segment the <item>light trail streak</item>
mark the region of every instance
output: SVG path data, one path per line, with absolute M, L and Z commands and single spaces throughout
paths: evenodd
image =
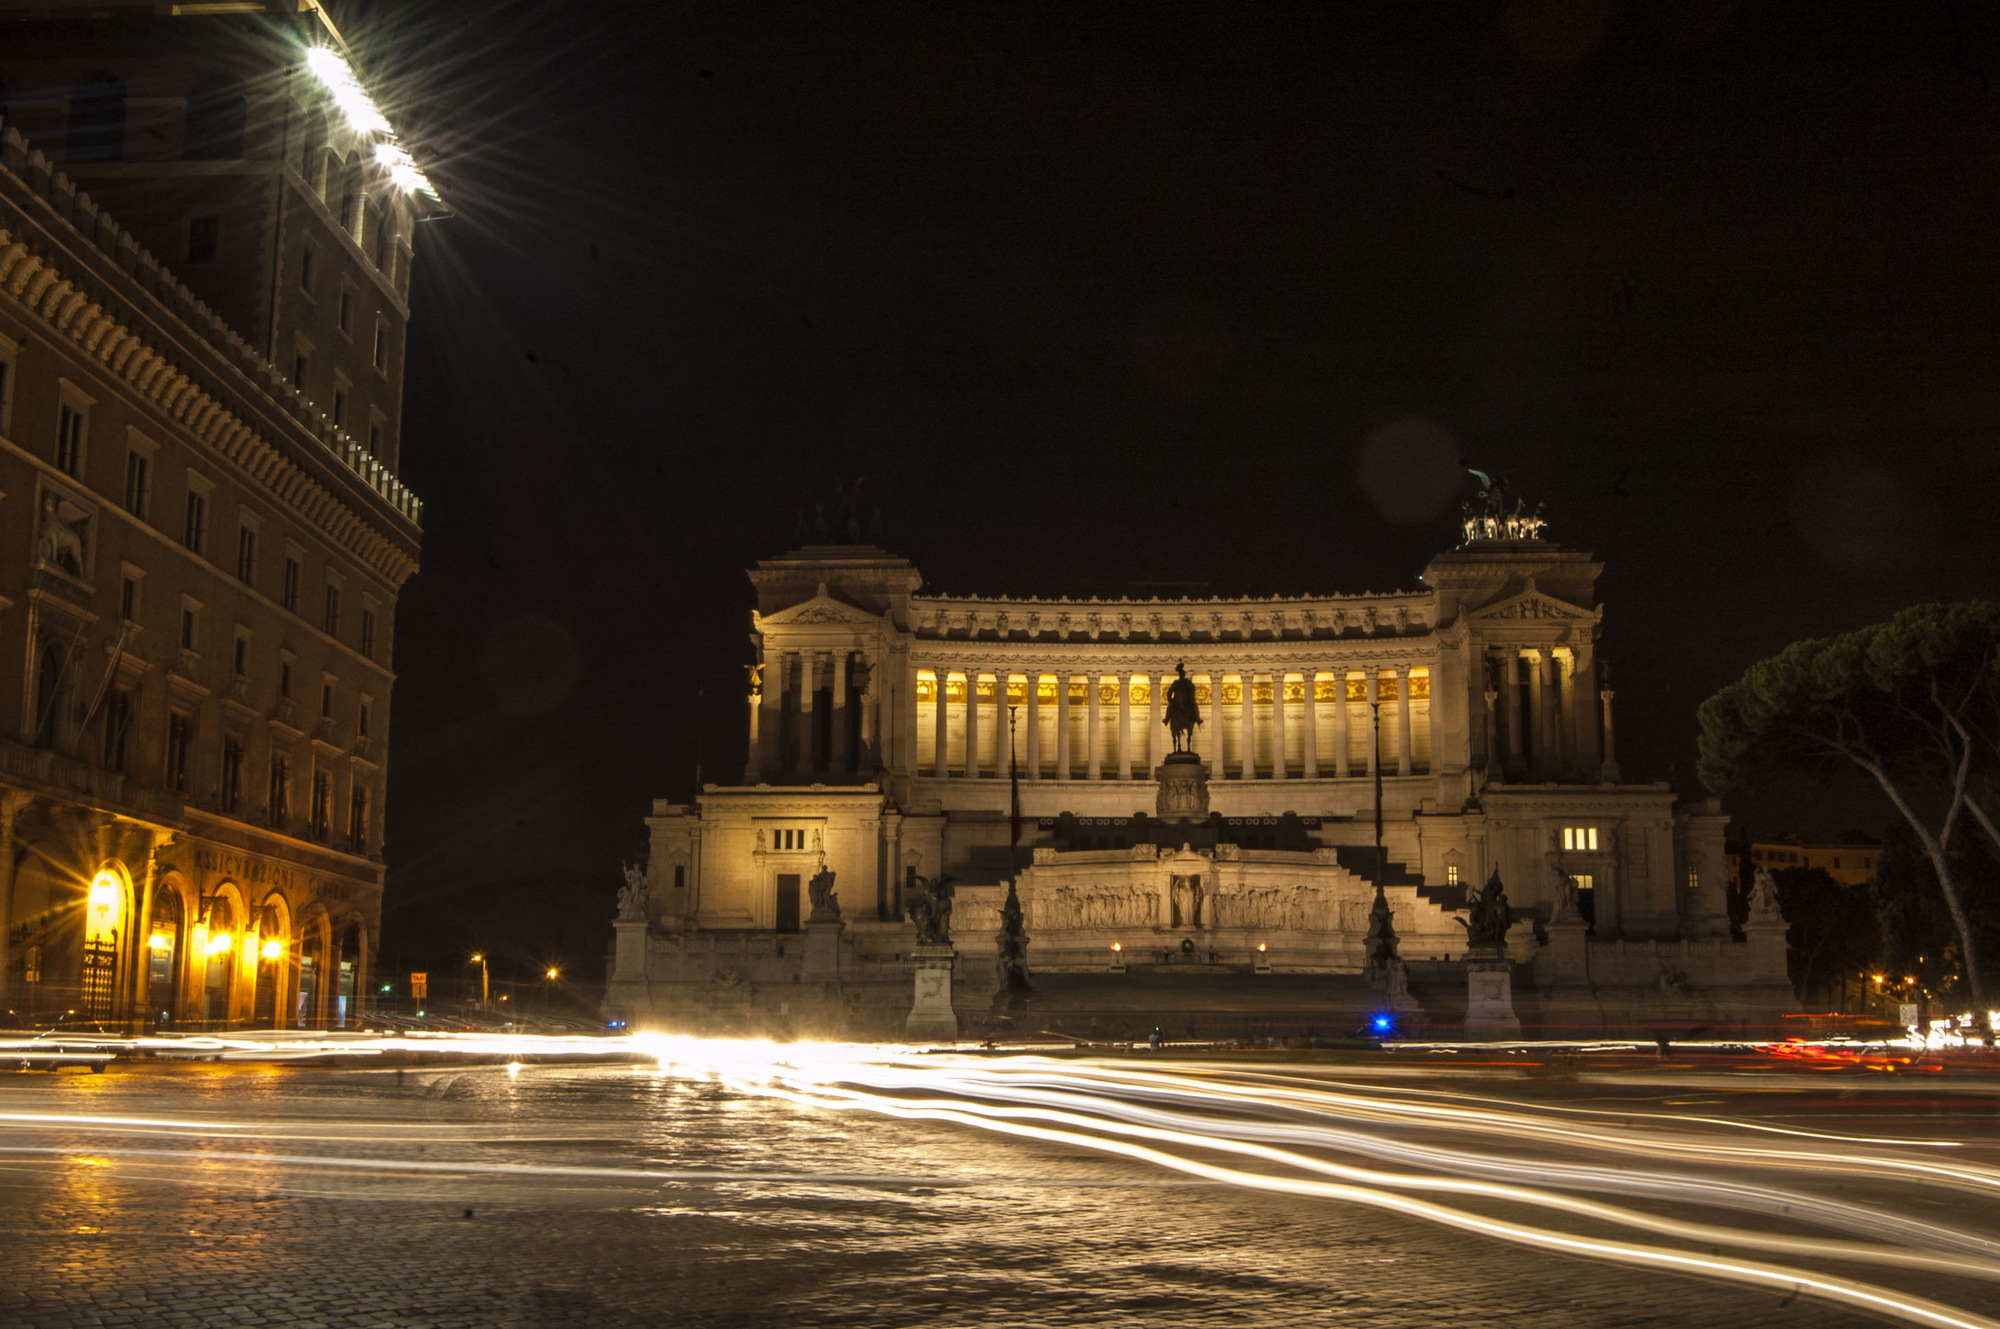
M 1775 1265 L 1575 1235 L 1482 1216 L 1408 1196 L 1340 1183 L 1269 1175 L 1222 1167 L 1129 1141 L 1038 1126 L 1000 1116 L 941 1107 L 910 1106 L 887 1098 L 857 1099 L 822 1098 L 770 1084 L 746 1086 L 750 1092 L 779 1097 L 806 1107 L 868 1111 L 907 1119 L 945 1121 L 1034 1140 L 1119 1155 L 1234 1186 L 1346 1202 L 1381 1209 L 1529 1247 L 1659 1271 L 1684 1272 L 1767 1289 L 1794 1292 L 1942 1329 L 2000 1329 L 2000 1321 L 1926 1299 L 1835 1276 Z
M 1858 1233 L 1891 1234 L 1937 1250 L 1957 1250 L 1988 1261 L 1984 1278 L 2000 1273 L 2000 1244 L 1865 1206 L 1828 1200 L 1802 1193 L 1704 1178 L 1697 1183 L 1667 1174 L 1574 1165 L 1547 1159 L 1520 1161 L 1377 1138 L 1356 1131 L 1158 1112 L 1106 1097 L 1008 1084 L 1001 1087 L 1009 1100 L 1075 1107 L 1138 1125 L 1239 1140 L 1276 1141 L 1322 1147 L 1468 1175 L 1535 1180 L 1560 1187 L 1623 1194 L 1638 1193 L 1785 1218 Z M 942 1086 L 991 1098 L 996 1090 L 985 1078 L 947 1072 L 871 1075 L 877 1087 L 934 1090 Z M 1743 1240 L 1733 1229 L 1706 1229 L 1696 1240 Z M 1387 1173 L 1367 1178 L 1379 1184 L 1404 1184 Z
M 1895 1187 L 2000 1194 L 2000 1171 L 1971 1161 L 1898 1156 L 1962 1142 L 1784 1131 L 1815 1146 L 1774 1142 L 1764 1124 L 1627 1107 L 1540 1105 L 1429 1088 L 1385 1088 L 1215 1063 L 1179 1063 L 1172 1072 L 1108 1062 L 1033 1056 L 977 1057 L 882 1046 L 687 1039 L 644 1034 L 621 1038 L 502 1035 L 313 1035 L 134 1041 L 187 1055 L 348 1057 L 389 1052 L 458 1053 L 489 1059 L 582 1058 L 653 1062 L 647 1073 L 812 1111 L 855 1112 L 950 1124 L 1122 1157 L 1205 1183 L 1369 1206 L 1524 1247 L 1807 1295 L 1916 1323 L 1963 1329 L 2000 1329 L 2000 1322 L 1926 1298 L 1835 1274 L 1724 1253 L 1724 1248 L 1798 1260 L 1869 1264 L 1919 1275 L 2000 1281 L 2000 1241 L 1877 1207 L 1695 1170 L 1808 1172 L 1825 1181 L 1858 1177 Z M 104 1147 L 90 1139 L 0 1145 L 0 1152 L 30 1166 L 75 1166 L 80 1154 L 136 1171 L 180 1168 L 189 1179 L 286 1168 L 349 1175 L 365 1188 L 386 1179 L 541 1181 L 624 1187 L 785 1184 L 928 1186 L 981 1183 L 946 1177 L 584 1163 L 523 1163 L 379 1156 L 407 1145 L 607 1144 L 645 1148 L 637 1138 L 512 1138 L 437 1122 L 290 1122 L 285 1129 L 187 1116 L 0 1112 L 0 1130 L 156 1137 L 217 1135 L 222 1148 Z M 1580 1197 L 1590 1191 L 1715 1208 L 1881 1239 L 1861 1241 L 1721 1225 Z M 1576 1233 L 1482 1213 L 1465 1205 L 1525 1205 L 1588 1227 Z M 1694 1250 L 1602 1235 L 1609 1228 L 1709 1248 Z M 1411 1171 L 1339 1161 L 1300 1149 L 1345 1154 Z M 1268 1171 L 1228 1165 L 1215 1154 L 1251 1161 Z M 365 1142 L 371 1157 L 337 1152 Z

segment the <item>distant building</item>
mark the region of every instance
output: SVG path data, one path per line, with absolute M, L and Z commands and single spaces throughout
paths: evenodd
M 1541 539 L 1539 526 L 1525 534 L 1472 528 L 1463 547 L 1433 558 L 1416 589 L 1384 594 L 1174 599 L 983 597 L 931 592 L 911 563 L 871 546 L 808 546 L 751 570 L 756 661 L 748 703 L 749 766 L 740 784 L 703 786 L 693 803 L 654 805 L 645 925 L 622 921 L 607 1008 L 632 1020 L 770 1029 L 887 1027 L 907 1004 L 913 934 L 904 906 L 916 877 L 955 877 L 960 1006 L 982 1009 L 1008 877 L 1017 881 L 1037 981 L 1075 988 L 1088 975 L 1185 972 L 1190 961 L 1244 975 L 1359 975 L 1378 868 L 1407 959 L 1450 966 L 1464 956 L 1464 890 L 1498 870 L 1518 916 L 1508 944 L 1548 1023 L 1729 1023 L 1786 1002 L 1782 942 L 1732 943 L 1725 899 L 1724 817 L 1715 801 L 1678 804 L 1667 785 L 1624 783 L 1615 757 L 1612 700 L 1597 659 L 1599 562 Z M 1162 723 L 1163 692 L 1184 662 L 1204 719 L 1194 736 L 1212 802 L 1187 823 L 1155 803 L 1170 737 Z M 839 953 L 802 913 L 801 890 L 822 864 L 835 872 L 844 921 Z M 1374 775 L 1380 766 L 1386 864 L 1374 860 Z M 1010 772 L 1019 769 L 1023 840 L 1011 851 Z M 1575 884 L 1577 911 L 1558 915 L 1563 879 Z
M 351 78 L 337 33 L 311 6 L 43 4 L 0 24 L 0 700 L 0 1008 L 0 1024 L 64 1014 L 137 1024 L 339 1024 L 359 1014 L 377 941 L 383 879 L 381 828 L 397 593 L 416 568 L 422 507 L 395 476 L 414 225 L 441 206 Z
M 1794 836 L 1781 834 L 1770 839 L 1750 841 L 1745 850 L 1752 870 L 1766 866 L 1774 871 L 1790 867 L 1818 868 L 1841 885 L 1862 887 L 1872 880 L 1882 848 L 1881 843 L 1865 835 L 1856 833 L 1845 836 L 1837 843 L 1808 843 Z M 1733 876 L 1740 873 L 1740 866 L 1732 863 Z

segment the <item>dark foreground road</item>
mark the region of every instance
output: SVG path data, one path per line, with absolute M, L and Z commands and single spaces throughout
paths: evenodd
M 5 1074 L 0 1089 L 0 1325 L 903 1325 L 1804 1326 L 1950 1322 L 1839 1305 L 1813 1289 L 1591 1258 L 1353 1199 L 1363 1192 L 1443 1206 L 1474 1221 L 1845 1278 L 1976 1314 L 2000 1301 L 2000 1087 L 1977 1076 L 1676 1070 L 1644 1064 L 1537 1070 L 1385 1060 L 1347 1066 L 1203 1068 L 1159 1062 L 952 1061 L 855 1075 L 821 1066 L 802 1077 L 690 1057 L 678 1065 L 364 1069 L 117 1065 L 105 1074 Z M 1679 1228 L 1647 1231 L 1594 1211 L 1549 1209 L 1536 1196 L 1612 1207 Z M 1906 1251 L 1905 1263 L 1858 1259 L 1826 1242 Z M 1474 1191 L 1407 1191 L 1393 1181 L 1447 1178 Z M 1349 1198 L 1268 1187 L 1350 1186 Z

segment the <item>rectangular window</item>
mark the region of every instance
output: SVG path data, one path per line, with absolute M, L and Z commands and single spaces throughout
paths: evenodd
M 126 768 L 126 756 L 132 716 L 134 711 L 133 694 L 126 689 L 114 689 L 106 701 L 103 764 L 107 770 L 122 773 Z
M 298 610 L 298 603 L 301 567 L 297 558 L 287 557 L 285 561 L 282 591 L 282 602 L 285 609 L 295 614 Z
M 124 507 L 133 515 L 143 519 L 147 514 L 150 489 L 150 458 L 136 449 L 129 451 L 126 473 Z
M 292 695 L 292 677 L 293 669 L 291 660 L 281 661 L 280 672 L 280 685 L 279 692 L 281 697 L 289 699 Z
M 364 607 L 361 613 L 360 626 L 360 651 L 366 657 L 373 659 L 375 646 L 375 610 Z
M 126 576 L 122 581 L 120 603 L 121 619 L 127 622 L 137 622 L 139 595 L 139 582 L 137 578 Z
M 183 650 L 193 650 L 195 645 L 196 627 L 196 611 L 190 608 L 184 607 L 181 618 L 181 627 L 180 644 Z
M 677 890 L 685 889 L 686 866 L 678 863 L 674 868 L 673 886 Z
M 239 529 L 239 543 L 237 561 L 237 576 L 244 584 L 254 584 L 255 576 L 257 531 L 249 526 L 244 526 Z
M 347 394 L 344 388 L 336 386 L 332 398 L 331 421 L 335 428 L 343 428 L 345 419 Z
M 74 478 L 80 477 L 84 431 L 84 415 L 80 409 L 66 402 L 60 404 L 55 460 L 58 469 Z
M 187 497 L 184 531 L 184 545 L 198 554 L 204 550 L 206 529 L 206 496 L 199 492 L 190 491 Z
M 329 683 L 323 683 L 322 690 L 322 709 L 321 714 L 322 718 L 331 718 L 333 711 L 333 686 Z
M 373 363 L 376 370 L 387 372 L 389 333 L 386 322 L 378 321 L 375 327 L 373 347 Z
M 366 737 L 370 731 L 371 702 L 364 700 L 359 703 L 357 719 L 357 732 L 359 736 Z
M 1699 869 L 1689 868 L 1687 875 L 1687 888 L 1690 894 L 1698 894 L 1700 886 Z
M 247 638 L 239 636 L 234 640 L 233 671 L 236 676 L 243 677 L 247 675 Z
M 180 712 L 171 712 L 169 718 L 167 755 L 165 777 L 166 786 L 176 792 L 186 792 L 188 763 L 192 740 L 192 718 Z
M 328 635 L 338 637 L 340 625 L 340 587 L 328 585 L 325 592 L 325 606 L 324 629 Z
M 187 262 L 190 266 L 212 264 L 218 260 L 221 222 L 220 216 L 211 214 L 190 218 L 187 235 Z
M 1598 833 L 1596 827 L 1564 827 L 1562 834 L 1563 849 L 1589 852 L 1598 850 Z
M 269 817 L 273 826 L 280 826 L 289 818 L 289 762 L 285 755 L 274 752 L 271 759 L 269 791 Z
M 368 432 L 367 452 L 372 456 L 380 456 L 382 441 L 382 427 L 379 422 L 371 422 Z
M 309 367 L 309 357 L 303 353 L 295 353 L 292 378 L 294 387 L 301 391 L 305 388 Z
M 340 294 L 338 304 L 338 327 L 341 332 L 346 333 L 351 331 L 351 320 L 353 301 L 353 289 L 344 287 Z
M 242 739 L 230 735 L 225 740 L 223 748 L 223 761 L 219 794 L 223 810 L 232 813 L 240 811 L 242 787 L 242 771 L 245 754 Z
M 1459 868 L 1457 864 L 1446 864 L 1446 885 L 1455 885 L 1459 883 Z
M 331 775 L 323 770 L 315 770 L 313 774 L 310 807 L 310 831 L 313 838 L 323 843 L 330 838 L 331 794 Z
M 366 851 L 368 826 L 367 821 L 368 797 L 366 789 L 357 786 L 351 790 L 348 835 L 349 847 L 357 853 Z
M 313 249 L 309 246 L 302 251 L 300 267 L 300 286 L 303 291 L 309 294 L 313 291 L 314 283 L 314 268 L 315 254 Z

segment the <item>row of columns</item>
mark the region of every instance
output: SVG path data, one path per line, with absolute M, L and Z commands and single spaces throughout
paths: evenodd
M 824 772 L 838 776 L 853 772 L 864 754 L 850 749 L 847 707 L 851 650 L 775 652 L 765 665 L 759 684 L 749 696 L 749 783 L 776 778 L 801 778 Z M 872 678 L 858 697 L 861 712 L 860 745 L 865 748 L 872 742 L 876 727 L 876 696 Z M 797 749 L 788 763 L 780 751 L 786 695 L 797 695 Z M 817 723 L 817 695 L 824 681 L 828 688 L 832 712 L 828 725 L 828 741 L 822 746 Z
M 1007 670 L 991 669 L 997 692 L 990 719 L 982 715 L 977 695 L 980 670 L 967 668 L 963 709 L 965 744 L 961 763 L 951 763 L 948 743 L 950 708 L 945 695 L 949 670 L 935 670 L 931 775 L 946 777 L 956 764 L 968 777 L 980 778 L 986 734 L 991 734 L 997 776 L 1008 775 Z M 1146 779 L 1171 748 L 1161 711 L 1165 680 L 1159 676 L 1115 674 L 1117 705 L 1115 779 L 1131 780 L 1136 756 Z M 1334 777 L 1350 777 L 1348 702 L 1344 692 L 1348 670 L 1300 669 L 1307 701 L 1301 712 L 1303 757 L 1300 778 L 1319 778 L 1317 682 L 1323 672 L 1331 672 L 1342 692 L 1333 703 Z M 1254 673 L 1243 673 L 1239 704 L 1245 757 L 1240 772 L 1231 777 L 1214 758 L 1224 720 L 1223 674 L 1213 673 L 1207 715 L 1212 779 L 1256 779 Z M 1043 673 L 1028 673 L 1023 706 L 1020 770 L 1023 779 L 1042 779 L 1039 681 Z M 1102 750 L 1100 674 L 1086 671 L 1084 779 L 1106 779 L 1107 755 Z M 1079 778 L 1071 768 L 1071 723 L 1070 672 L 1057 670 L 1055 694 L 1054 779 Z M 1412 774 L 1411 665 L 1394 665 L 1397 681 L 1394 748 L 1397 775 Z M 1274 763 L 1268 779 L 1292 778 L 1286 754 L 1287 722 L 1282 696 L 1284 672 L 1274 672 L 1271 732 Z M 1135 754 L 1132 739 L 1132 687 L 1138 678 L 1149 678 L 1145 751 Z M 1380 669 L 1364 667 L 1366 701 L 1372 711 L 1380 702 Z M 1375 774 L 1375 745 L 1370 743 L 1363 763 L 1368 776 Z
M 1489 767 L 1500 778 L 1550 780 L 1589 774 L 1598 763 L 1609 778 L 1616 778 L 1616 763 L 1612 744 L 1611 693 L 1594 688 L 1594 670 L 1564 649 L 1508 646 L 1495 651 L 1485 696 L 1488 715 L 1487 751 Z M 1600 703 L 1603 752 L 1598 752 Z

